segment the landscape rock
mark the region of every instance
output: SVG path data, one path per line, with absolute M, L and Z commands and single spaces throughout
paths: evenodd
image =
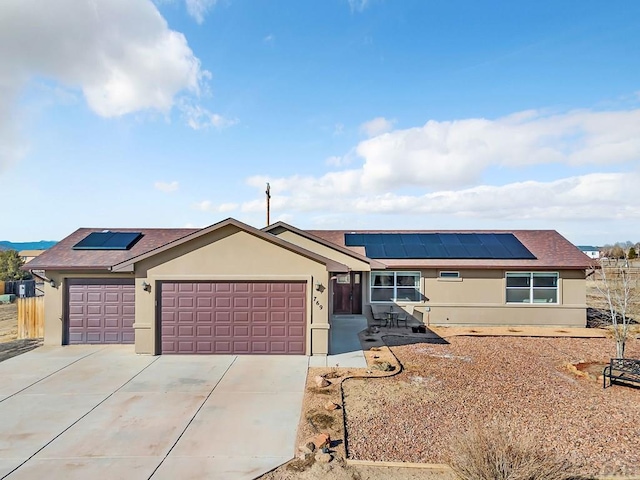
M 331 401 L 328 401 L 324 406 L 325 409 L 329 411 L 333 411 L 339 409 L 340 407 L 339 405 Z
M 317 386 L 321 388 L 329 386 L 331 384 L 327 379 L 322 376 L 316 376 L 314 379 L 315 382 Z
M 314 436 L 312 441 L 316 448 L 316 449 L 321 450 L 324 448 L 328 448 L 330 445 L 330 435 L 326 433 L 320 433 Z
M 316 451 L 316 447 L 313 441 L 307 441 L 307 442 L 299 446 L 299 452 L 307 454 L 311 454 Z
M 318 452 L 315 456 L 316 463 L 317 462 L 323 464 L 327 464 L 333 460 L 333 456 L 332 455 L 328 453 Z

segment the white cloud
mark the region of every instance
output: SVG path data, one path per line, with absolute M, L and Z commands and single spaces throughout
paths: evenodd
M 207 12 L 215 6 L 218 0 L 185 0 L 187 11 L 196 21 L 198 24 L 202 24 L 204 22 L 204 18 Z
M 212 128 L 220 129 L 232 126 L 238 123 L 238 120 L 226 118 L 216 113 L 212 113 L 207 109 L 199 105 L 195 105 L 189 102 L 180 102 L 179 107 L 186 122 L 189 126 L 195 130 L 198 130 Z
M 154 188 L 160 191 L 165 193 L 169 193 L 177 191 L 179 189 L 179 185 L 178 181 L 166 182 L 159 181 L 154 183 Z
M 193 205 L 193 208 L 205 212 L 222 213 L 226 213 L 239 209 L 240 205 L 236 203 L 227 203 L 215 204 L 208 200 L 204 200 Z
M 557 163 L 571 166 L 608 165 L 640 160 L 640 109 L 625 111 L 610 111 L 598 112 L 583 110 L 551 115 L 532 111 L 519 113 L 494 120 L 480 119 L 468 119 L 441 122 L 429 120 L 424 126 L 390 132 L 361 142 L 356 148 L 357 154 L 364 159 L 360 182 L 361 188 L 382 192 L 409 185 L 433 188 L 468 186 L 476 183 L 486 169 L 493 166 L 511 168 Z M 350 179 L 351 173 L 342 174 Z
M 362 12 L 369 4 L 369 0 L 348 0 L 349 5 L 352 12 Z
M 275 35 L 271 34 L 269 34 L 263 38 L 263 42 L 267 44 L 273 44 L 273 43 L 275 40 Z
M 381 214 L 404 215 L 439 215 L 461 219 L 466 218 L 521 221 L 546 219 L 567 222 L 617 218 L 640 219 L 640 172 L 640 110 L 616 111 L 598 111 L 581 110 L 555 114 L 527 111 L 494 120 L 466 119 L 448 122 L 429 121 L 422 127 L 388 132 L 359 143 L 355 149 L 362 163 L 356 167 L 345 168 L 344 157 L 331 157 L 326 162 L 333 170 L 319 176 L 294 175 L 278 178 L 258 176 L 248 178 L 246 183 L 260 191 L 267 181 L 272 185 L 274 210 L 285 214 L 304 213 L 308 219 L 310 214 L 371 215 Z M 480 181 L 489 169 L 507 172 L 512 179 L 520 177 L 528 180 L 502 182 L 493 174 L 495 185 L 484 184 Z M 264 202 L 258 199 L 242 204 L 241 212 L 257 212 L 264 209 Z
M 336 123 L 334 126 L 334 128 L 333 135 L 338 136 L 342 135 L 344 132 L 344 124 L 340 123 Z
M 308 179 L 298 178 L 294 181 L 270 180 L 272 185 L 279 189 L 289 188 L 289 193 L 275 198 L 275 209 L 290 215 L 294 212 L 326 212 L 370 215 L 379 214 L 416 215 L 432 214 L 468 218 L 510 220 L 524 220 L 535 219 L 572 221 L 577 220 L 604 220 L 614 218 L 640 219 L 640 192 L 636 187 L 640 182 L 640 173 L 597 173 L 582 176 L 570 177 L 548 182 L 531 181 L 517 182 L 500 186 L 483 185 L 463 190 L 446 190 L 420 195 L 404 195 L 395 193 L 371 194 L 364 192 L 331 191 L 321 195 L 316 187 L 312 193 L 307 190 L 310 184 Z M 259 200 L 243 203 L 242 212 L 257 212 L 265 209 L 264 202 Z M 248 180 L 249 185 L 261 184 L 260 178 L 256 177 Z M 297 182 L 300 186 L 294 189 L 290 186 Z
M 394 120 L 389 120 L 382 117 L 377 117 L 369 121 L 363 123 L 360 127 L 360 131 L 369 137 L 377 136 L 388 132 L 392 130 L 394 125 L 397 122 Z
M 15 116 L 17 98 L 30 78 L 45 78 L 68 87 L 81 90 L 90 109 L 102 117 L 115 117 L 138 111 L 153 110 L 168 113 L 174 105 L 176 96 L 182 91 L 197 96 L 202 90 L 208 76 L 181 33 L 171 30 L 152 2 L 148 0 L 113 0 L 101 2 L 85 0 L 58 0 L 54 3 L 43 0 L 4 0 L 0 17 L 0 72 L 0 130 L 1 149 L 0 166 L 21 153 L 22 145 L 7 119 Z

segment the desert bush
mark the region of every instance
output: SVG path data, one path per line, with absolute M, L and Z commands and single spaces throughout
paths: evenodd
M 451 444 L 451 452 L 448 459 L 451 467 L 461 480 L 565 480 L 581 478 L 574 475 L 569 462 L 558 458 L 550 452 L 544 450 L 534 436 L 529 434 L 524 435 L 516 434 L 503 423 L 494 423 L 487 426 L 475 425 L 466 432 L 453 438 Z

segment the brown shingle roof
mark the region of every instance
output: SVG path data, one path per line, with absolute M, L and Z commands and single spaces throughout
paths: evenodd
M 587 269 L 593 261 L 555 230 L 410 230 L 307 230 L 308 233 L 351 250 L 357 253 L 364 253 L 364 247 L 345 247 L 345 233 L 512 233 L 536 258 L 535 260 L 505 259 L 488 260 L 484 259 L 378 259 L 377 261 L 391 268 L 491 268 L 500 269 L 504 268 L 557 269 Z
M 106 270 L 110 267 L 152 250 L 197 231 L 199 229 L 153 229 L 143 228 L 139 229 L 131 228 L 105 229 L 99 228 L 80 228 L 70 235 L 28 263 L 29 269 L 38 270 L 76 270 L 80 269 L 95 270 Z M 98 232 L 108 230 L 116 232 L 140 232 L 144 236 L 129 250 L 73 250 L 73 246 L 92 232 Z

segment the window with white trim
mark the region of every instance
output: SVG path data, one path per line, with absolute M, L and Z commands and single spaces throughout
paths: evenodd
M 439 271 L 439 278 L 460 278 L 460 274 L 459 271 Z
M 556 272 L 506 272 L 506 303 L 558 303 L 558 282 L 559 274 Z
M 408 302 L 417 302 L 421 301 L 420 286 L 420 272 L 392 271 L 371 271 L 370 295 L 371 303 L 382 302 L 395 302 L 399 301 Z

